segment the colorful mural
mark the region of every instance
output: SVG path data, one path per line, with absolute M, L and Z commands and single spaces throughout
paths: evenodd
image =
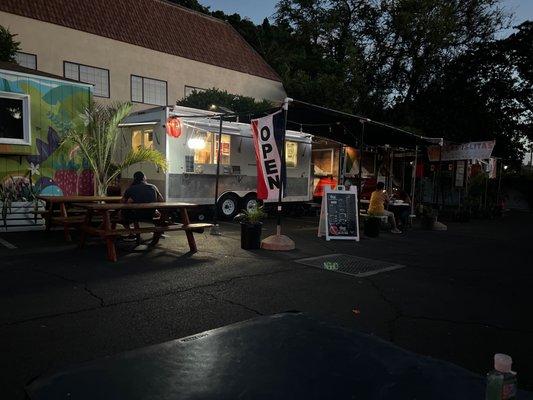
M 93 195 L 93 175 L 76 149 L 64 149 L 59 147 L 62 133 L 75 124 L 80 123 L 80 115 L 90 101 L 91 92 L 88 86 L 71 82 L 35 76 L 30 76 L 16 72 L 10 73 L 0 72 L 0 92 L 27 94 L 30 96 L 31 146 L 4 144 L 0 144 L 0 183 L 5 186 L 15 184 L 19 181 L 32 185 L 37 193 L 48 195 Z

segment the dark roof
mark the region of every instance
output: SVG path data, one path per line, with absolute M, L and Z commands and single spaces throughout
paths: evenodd
M 162 0 L 0 0 L 0 10 L 6 12 L 55 24 L 174 55 L 280 82 L 279 76 L 238 33 L 229 23 Z
M 73 80 L 57 75 L 52 74 L 29 68 L 24 67 L 19 65 L 15 63 L 0 61 L 0 70 L 8 70 L 10 71 L 39 76 L 56 79 L 64 81 L 76 83 L 76 84 L 89 85 L 84 83 Z

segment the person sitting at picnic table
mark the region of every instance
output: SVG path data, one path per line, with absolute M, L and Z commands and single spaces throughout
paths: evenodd
M 393 196 L 393 200 L 399 201 L 403 202 L 406 206 L 402 207 L 398 210 L 397 214 L 399 221 L 399 226 L 402 230 L 408 227 L 410 223 L 409 218 L 411 214 L 411 210 L 409 206 L 411 205 L 411 198 L 405 190 L 401 189 L 395 189 Z
M 383 216 L 387 216 L 392 226 L 391 233 L 402 233 L 397 228 L 395 217 L 393 213 L 385 209 L 385 203 L 389 203 L 389 198 L 387 194 L 384 190 L 384 182 L 378 182 L 377 185 L 376 190 L 372 192 L 368 209 L 368 214 L 371 215 Z
M 122 202 L 127 203 L 144 203 L 163 202 L 165 201 L 163 197 L 156 186 L 147 182 L 145 174 L 141 171 L 136 171 L 133 176 L 133 182 L 126 190 L 123 195 Z M 121 215 L 122 223 L 128 230 L 132 222 L 136 228 L 138 225 L 139 221 L 152 221 L 161 215 L 157 210 L 148 209 L 146 210 L 125 210 Z M 127 239 L 135 239 L 139 240 L 139 235 L 129 235 Z

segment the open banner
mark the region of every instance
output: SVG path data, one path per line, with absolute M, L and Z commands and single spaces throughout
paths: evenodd
M 282 110 L 264 117 L 252 120 L 251 125 L 256 156 L 257 170 L 257 197 L 261 200 L 273 201 L 278 200 L 279 192 L 282 186 L 285 187 L 286 177 L 286 170 L 285 161 L 282 156 L 283 145 L 285 133 L 284 112 Z M 286 193 L 282 193 L 284 197 Z

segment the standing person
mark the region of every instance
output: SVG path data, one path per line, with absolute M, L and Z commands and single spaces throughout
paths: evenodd
M 378 182 L 377 185 L 376 190 L 372 192 L 369 206 L 368 210 L 368 214 L 376 215 L 381 216 L 387 216 L 390 222 L 392 227 L 391 232 L 397 234 L 402 232 L 397 228 L 395 217 L 393 213 L 385 209 L 385 203 L 389 203 L 389 198 L 387 194 L 384 190 L 384 182 Z
M 147 183 L 145 175 L 141 170 L 134 173 L 132 185 L 124 192 L 122 200 L 123 203 L 143 203 L 164 202 L 165 200 L 155 185 Z M 139 221 L 145 220 L 152 221 L 155 217 L 159 217 L 160 213 L 156 210 L 149 210 L 126 210 L 121 214 L 121 218 L 125 227 L 129 229 L 132 222 L 137 229 Z M 135 239 L 139 241 L 141 235 L 131 235 L 126 239 Z

